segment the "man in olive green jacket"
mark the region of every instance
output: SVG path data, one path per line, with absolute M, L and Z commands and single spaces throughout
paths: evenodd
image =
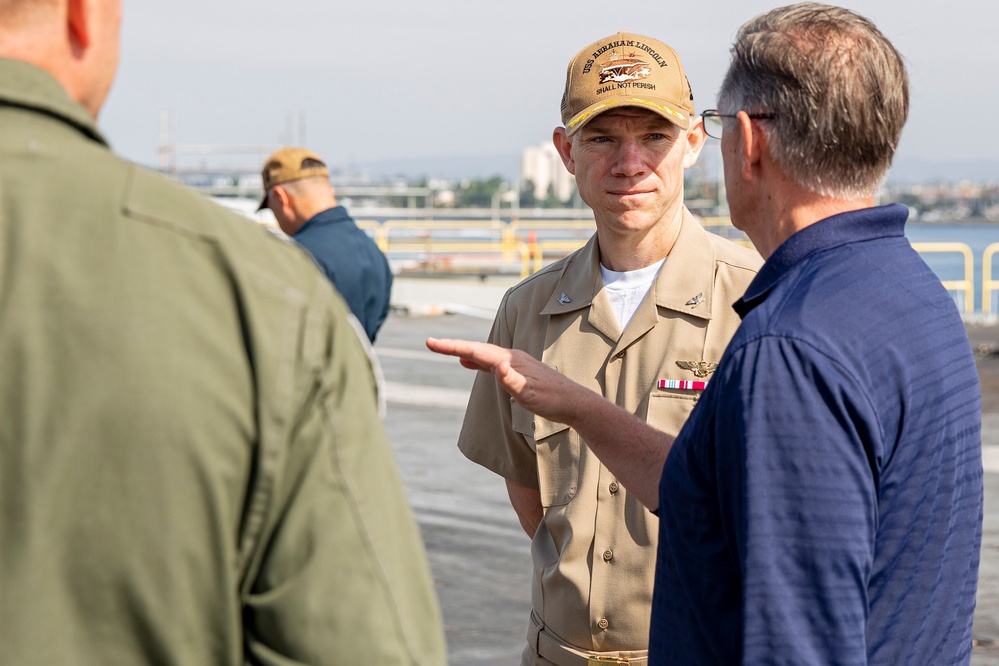
M 117 65 L 120 0 L 0 0 L 0 606 L 0 664 L 444 664 L 444 636 L 422 545 L 378 416 L 371 363 L 342 303 L 303 252 L 203 198 L 112 155 L 94 125 Z

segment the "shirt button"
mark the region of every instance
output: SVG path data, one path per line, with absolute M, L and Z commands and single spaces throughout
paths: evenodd
M 597 625 L 601 630 L 605 630 L 609 627 L 609 623 L 607 619 L 603 618 L 598 621 Z
M 532 431 L 536 431 L 537 429 L 537 424 L 535 420 L 533 423 L 532 421 Z
M 608 549 L 603 553 L 603 557 L 604 561 L 609 562 L 613 559 L 613 551 Z
M 611 494 L 615 494 L 618 492 L 619 488 L 619 484 L 616 482 L 612 482 L 609 486 L 609 490 Z

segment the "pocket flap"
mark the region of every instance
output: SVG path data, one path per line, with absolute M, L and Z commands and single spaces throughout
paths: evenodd
M 570 426 L 538 416 L 537 416 L 511 399 L 511 410 L 512 428 L 517 432 L 538 441 L 565 430 Z

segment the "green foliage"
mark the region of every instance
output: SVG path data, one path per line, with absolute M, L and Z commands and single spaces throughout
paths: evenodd
M 540 203 L 535 195 L 535 184 L 533 180 L 529 179 L 525 179 L 521 184 L 520 189 L 520 206 L 526 208 L 531 208 L 540 206 Z
M 554 183 L 549 185 L 546 198 L 541 205 L 546 208 L 554 208 L 563 206 L 564 204 L 557 196 L 555 190 Z
M 494 196 L 498 196 L 502 190 L 501 186 L 506 183 L 501 176 L 496 175 L 486 180 L 470 180 L 461 182 L 455 191 L 457 199 L 456 204 L 460 207 L 475 207 L 488 208 L 493 206 Z

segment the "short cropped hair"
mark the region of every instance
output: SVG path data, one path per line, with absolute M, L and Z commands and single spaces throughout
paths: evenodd
M 783 172 L 799 185 L 817 194 L 853 200 L 873 195 L 889 169 L 909 111 L 909 80 L 901 55 L 871 21 L 847 9 L 814 3 L 801 3 L 772 10 L 747 22 L 738 32 L 732 51 L 732 61 L 719 94 L 719 106 L 724 113 L 772 114 L 775 118 L 760 123 L 767 139 L 771 156 Z
M 275 186 L 284 188 L 292 197 L 298 197 L 307 195 L 319 188 L 326 190 L 330 189 L 330 183 L 327 177 L 319 176 L 317 177 L 310 177 L 282 183 Z

